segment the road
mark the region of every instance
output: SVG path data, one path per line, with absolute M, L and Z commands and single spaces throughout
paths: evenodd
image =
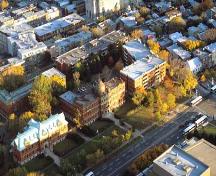
M 133 145 L 125 150 L 121 151 L 114 157 L 110 160 L 102 164 L 93 170 L 94 174 L 97 176 L 117 176 L 122 174 L 130 163 L 137 157 L 149 148 L 150 148 L 155 145 L 163 143 L 170 144 L 170 145 L 175 144 L 178 140 L 180 133 L 179 126 L 183 124 L 196 112 L 202 112 L 208 115 L 213 116 L 211 115 L 216 115 L 216 97 L 213 95 L 209 95 L 206 100 L 201 103 L 196 107 L 190 107 L 183 112 L 179 114 L 177 114 L 175 119 L 174 119 L 170 122 L 152 131 L 145 135 L 144 136 L 142 140 L 137 144 Z M 207 95 L 207 91 L 199 87 L 199 91 L 201 95 Z

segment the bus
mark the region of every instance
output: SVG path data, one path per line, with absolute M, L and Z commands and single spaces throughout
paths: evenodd
M 216 85 L 215 85 L 211 88 L 210 92 L 212 93 L 215 93 L 216 95 Z
M 183 135 L 185 135 L 196 129 L 196 125 L 193 123 L 191 124 L 183 130 Z
M 196 127 L 198 127 L 202 125 L 204 125 L 208 123 L 208 117 L 205 115 L 202 116 L 195 121 Z
M 190 103 L 191 106 L 195 106 L 200 103 L 203 99 L 202 96 L 200 96 L 196 97 L 194 100 L 193 99 Z

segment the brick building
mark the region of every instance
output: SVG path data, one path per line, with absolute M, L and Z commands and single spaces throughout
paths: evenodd
M 66 92 L 60 96 L 60 107 L 64 112 L 68 114 L 73 118 L 79 117 L 81 124 L 88 124 L 94 121 L 98 118 L 100 117 L 100 102 L 99 97 L 98 97 L 92 92 L 74 92 L 68 91 Z
M 23 133 L 17 135 L 15 139 L 12 142 L 12 149 L 14 160 L 20 164 L 24 164 L 39 155 L 46 152 L 44 151 L 47 149 L 52 150 L 54 145 L 59 142 L 65 139 L 66 135 L 68 131 L 68 123 L 65 119 L 65 117 L 63 113 L 59 114 L 53 115 L 48 118 L 48 119 L 41 122 L 36 121 L 32 119 L 28 122 L 28 127 L 24 129 Z
M 25 85 L 12 92 L 8 92 L 7 90 L 0 90 L 0 113 L 6 116 L 8 116 L 12 113 L 20 113 L 20 112 L 25 110 L 26 105 L 27 101 L 27 97 L 32 87 L 32 84 L 29 84 Z

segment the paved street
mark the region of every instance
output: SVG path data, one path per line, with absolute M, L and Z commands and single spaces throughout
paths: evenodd
M 196 107 L 190 107 L 183 112 L 178 114 L 174 120 L 152 131 L 145 135 L 144 136 L 142 141 L 135 145 L 132 145 L 131 147 L 124 150 L 120 152 L 114 157 L 110 160 L 103 164 L 99 166 L 93 170 L 96 176 L 114 176 L 121 175 L 123 172 L 131 162 L 132 161 L 146 150 L 151 147 L 157 144 L 163 143 L 170 144 L 170 145 L 175 144 L 178 140 L 178 136 L 180 136 L 180 133 L 179 126 L 183 124 L 196 112 L 202 112 L 210 116 L 216 115 L 216 96 L 211 94 L 211 95 L 207 96 L 207 99 L 205 100 Z M 208 91 L 202 88 L 199 88 L 198 92 L 199 91 L 201 95 L 207 95 Z

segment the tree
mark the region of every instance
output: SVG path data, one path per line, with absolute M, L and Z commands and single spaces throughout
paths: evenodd
M 193 51 L 198 48 L 203 47 L 205 46 L 205 42 L 204 42 L 200 40 L 188 40 L 184 41 L 181 43 L 184 47 L 186 50 Z
M 9 115 L 8 121 L 8 125 L 9 131 L 15 132 L 16 130 L 17 132 L 17 116 L 13 113 Z
M 170 33 L 177 32 L 184 32 L 185 28 L 186 28 L 186 24 L 185 20 L 181 17 L 176 17 L 174 18 L 170 21 L 168 23 L 168 29 Z
M 123 59 L 119 59 L 116 63 L 114 67 L 114 68 L 117 72 L 121 72 L 119 71 L 122 70 L 124 68 L 124 64 L 122 60 Z
M 203 39 L 207 42 L 214 42 L 216 39 L 216 28 L 210 28 L 212 29 L 207 29 L 203 35 L 202 36 Z
M 4 164 L 5 156 L 5 150 L 4 146 L 0 144 L 0 166 L 1 168 Z
M 16 168 L 10 169 L 8 173 L 7 172 L 6 176 L 26 176 L 27 172 L 27 170 L 23 167 L 18 167 Z
M 1 10 L 2 10 L 6 9 L 9 5 L 8 1 L 7 0 L 3 0 L 0 2 L 0 6 Z
M 25 176 L 45 176 L 43 173 L 37 172 L 30 172 Z
M 77 109 L 74 109 L 73 114 L 73 121 L 75 124 L 77 128 L 81 128 L 82 127 L 82 123 L 80 117 L 81 119 L 81 114 L 79 109 L 75 108 Z
M 30 120 L 35 118 L 35 117 L 34 113 L 33 113 L 29 111 L 28 112 L 24 112 L 24 113 L 20 115 L 19 120 L 19 130 L 21 130 L 26 126 L 29 121 Z
M 159 43 L 153 40 L 154 39 L 151 39 L 147 40 L 147 43 L 149 47 L 152 52 L 152 53 L 157 54 L 160 52 L 160 47 Z
M 154 101 L 154 95 L 152 91 L 149 91 L 147 94 L 147 100 L 149 107 L 153 107 L 154 103 L 155 99 Z
M 64 92 L 65 92 L 66 88 L 66 83 L 65 79 L 58 75 L 54 75 L 49 79 L 51 79 L 52 85 L 53 93 L 59 95 Z
M 132 31 L 131 36 L 132 39 L 142 39 L 144 36 L 142 30 L 138 29 L 136 29 Z
M 156 33 L 157 37 L 159 37 L 163 34 L 163 30 L 162 26 L 158 25 L 154 25 L 152 28 L 152 30 Z
M 98 38 L 104 35 L 104 32 L 99 28 L 95 27 L 91 29 L 91 31 L 94 37 L 97 38 Z
M 166 76 L 164 80 L 164 87 L 168 90 L 173 90 L 174 88 L 174 84 L 172 79 L 168 76 Z
M 174 95 L 170 93 L 167 95 L 167 104 L 170 109 L 173 109 L 176 105 L 176 99 L 175 95 Z
M 141 87 L 137 89 L 134 94 L 132 98 L 133 103 L 138 106 L 139 105 L 142 103 L 147 94 L 146 90 L 142 87 Z
M 99 161 L 100 161 L 104 158 L 104 154 L 103 150 L 99 149 L 97 149 L 95 153 L 89 154 L 86 156 L 86 159 L 88 164 L 86 165 L 91 166 L 99 163 Z
M 80 84 L 80 73 L 78 72 L 74 72 L 73 75 L 73 84 L 75 88 L 79 88 Z
M 32 89 L 29 96 L 29 101 L 32 106 L 33 110 L 34 113 L 38 115 L 49 115 L 51 112 L 52 90 L 52 84 L 51 79 L 43 75 L 42 75 L 35 79 L 35 80 L 33 84 Z
M 158 57 L 163 60 L 167 62 L 168 62 L 170 57 L 170 53 L 166 50 L 160 50 L 158 54 Z
M 129 130 L 125 133 L 124 138 L 125 139 L 123 140 L 128 141 L 130 140 L 132 135 L 132 131 L 130 130 Z
M 198 86 L 198 81 L 197 80 L 190 70 L 188 70 L 186 74 L 185 72 L 186 76 L 185 80 L 184 78 L 183 84 L 187 92 L 188 91 L 190 94 L 191 96 L 191 91 L 196 88 L 197 84 Z
M 1 79 L 0 84 L 1 84 L 0 87 L 2 87 L 7 90 L 9 91 L 13 91 L 15 90 L 24 84 L 25 80 L 25 71 L 23 66 L 10 66 L 1 73 L 0 74 L 0 81 Z
M 144 6 L 140 8 L 139 11 L 140 15 L 145 18 L 146 17 L 149 15 L 150 11 L 150 9 Z
M 85 25 L 84 24 L 81 28 L 81 30 L 85 32 L 89 32 L 90 30 L 89 26 Z
M 205 82 L 206 80 L 206 78 L 204 74 L 202 74 L 202 76 L 200 78 L 201 82 Z
M 167 103 L 163 103 L 161 108 L 161 112 L 164 114 L 167 113 L 167 112 L 169 108 L 168 104 Z

